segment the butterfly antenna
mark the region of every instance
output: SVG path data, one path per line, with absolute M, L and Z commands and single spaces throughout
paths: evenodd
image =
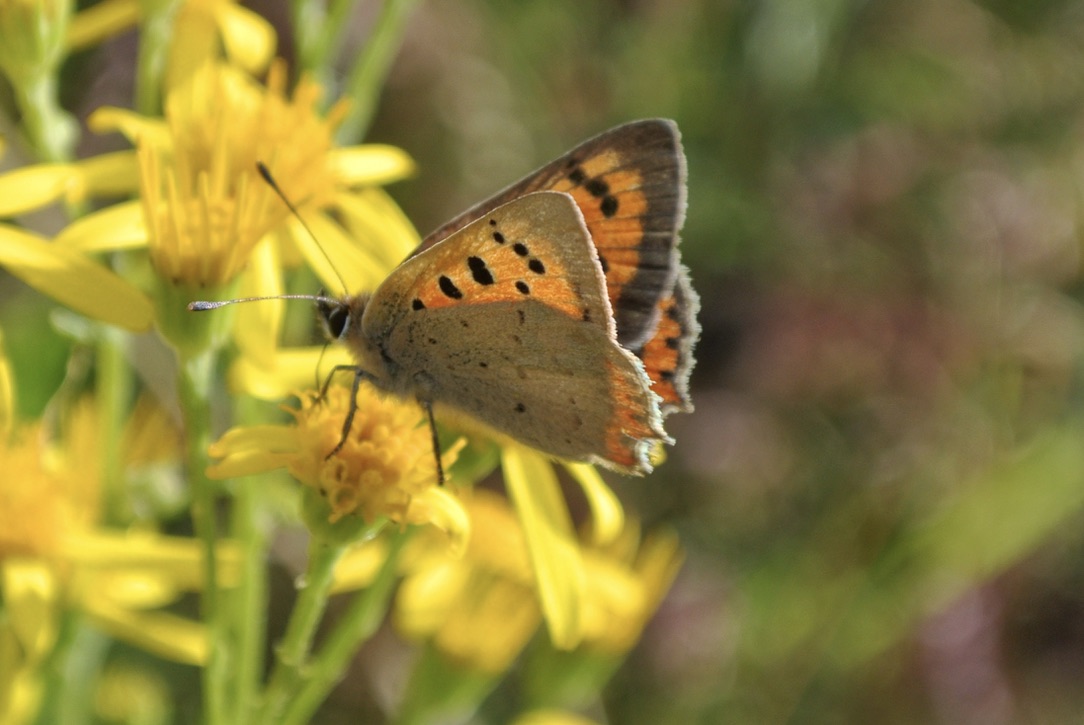
M 320 295 L 289 294 L 285 295 L 262 296 L 213 301 L 192 301 L 187 306 L 188 311 L 209 311 L 233 304 L 276 299 L 299 299 L 325 303 L 331 305 L 336 305 L 340 302 L 333 298 Z
M 279 197 L 298 221 L 319 249 L 340 282 L 344 294 L 348 294 L 349 290 L 342 276 L 326 251 L 319 242 L 316 236 L 300 214 L 297 208 L 286 195 L 276 182 L 267 166 L 261 161 L 257 161 L 256 165 L 258 172 L 263 179 Z

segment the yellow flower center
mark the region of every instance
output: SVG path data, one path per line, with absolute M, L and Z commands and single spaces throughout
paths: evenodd
M 312 82 L 301 81 L 291 100 L 286 97 L 285 67 L 273 64 L 265 89 L 235 69 L 208 65 L 171 93 L 166 103 L 168 135 L 145 134 L 139 141 L 142 201 L 150 233 L 152 261 L 161 275 L 173 283 L 215 288 L 232 280 L 245 265 L 253 247 L 270 231 L 286 220 L 289 210 L 257 173 L 256 162 L 264 162 L 294 204 L 323 206 L 331 201 L 335 191 L 336 176 L 327 156 L 332 146 L 332 133 L 346 111 L 343 104 L 336 105 L 325 118 L 316 113 L 321 88 Z
M 436 484 L 436 466 L 429 432 L 419 408 L 381 397 L 364 385 L 359 392 L 356 412 L 349 432 L 339 452 L 327 457 L 342 438 L 342 426 L 350 407 L 350 390 L 344 387 L 332 385 L 324 402 L 302 397 L 301 409 L 291 411 L 297 420 L 298 453 L 288 464 L 289 473 L 303 483 L 318 490 L 326 499 L 331 510 L 329 521 L 334 522 L 348 515 L 357 515 L 370 522 L 381 516 L 405 523 L 412 498 Z

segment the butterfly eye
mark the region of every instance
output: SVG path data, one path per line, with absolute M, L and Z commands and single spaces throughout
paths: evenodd
M 332 339 L 339 339 L 347 328 L 350 316 L 349 308 L 345 305 L 341 304 L 333 304 L 325 302 L 319 302 L 317 306 L 319 310 L 325 330 Z

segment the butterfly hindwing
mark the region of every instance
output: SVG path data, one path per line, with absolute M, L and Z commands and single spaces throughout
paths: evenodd
M 424 239 L 415 255 L 506 202 L 533 191 L 552 190 L 570 193 L 581 211 L 602 266 L 615 319 L 618 342 L 631 349 L 641 346 L 652 334 L 658 318 L 657 304 L 672 288 L 679 264 L 676 247 L 685 209 L 685 161 L 676 124 L 665 119 L 649 119 L 618 126 L 586 142 L 435 230 Z
M 528 194 L 496 208 L 401 265 L 376 292 L 365 309 L 362 330 L 399 379 L 393 387 L 413 390 L 419 397 L 463 412 L 493 429 L 559 458 L 598 461 L 630 473 L 650 470 L 646 452 L 654 441 L 665 440 L 657 400 L 641 362 L 616 342 L 614 323 L 600 264 L 577 205 L 567 193 L 543 192 Z
M 634 353 L 643 361 L 647 373 L 652 382 L 652 388 L 661 399 L 661 408 L 664 415 L 673 412 L 692 412 L 693 407 L 689 393 L 688 380 L 694 361 L 693 348 L 700 334 L 700 327 L 697 318 L 699 299 L 691 285 L 687 268 L 680 266 L 672 291 L 659 302 L 659 321 L 651 338 Z

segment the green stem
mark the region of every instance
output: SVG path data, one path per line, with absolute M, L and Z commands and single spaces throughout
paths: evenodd
M 44 674 L 44 695 L 37 722 L 58 725 L 83 725 L 88 722 L 94 696 L 94 691 L 110 650 L 110 639 L 94 628 L 85 626 L 84 618 L 79 613 L 68 613 L 62 617 L 57 643 L 48 661 Z
M 237 661 L 235 676 L 236 689 L 231 707 L 230 722 L 243 723 L 254 710 L 257 690 L 263 673 L 264 659 L 267 590 L 267 528 L 263 521 L 263 511 L 257 487 L 263 482 L 254 480 L 241 482 L 236 498 L 231 533 L 243 546 L 243 562 L 240 580 L 235 599 L 234 620 L 238 634 Z
M 161 95 L 168 54 L 174 28 L 174 16 L 179 4 L 174 0 L 155 0 L 141 3 L 144 13 L 139 36 L 139 45 L 136 70 L 135 111 L 145 115 L 156 115 L 160 112 L 162 104 Z
M 332 80 L 334 59 L 339 56 L 347 30 L 350 26 L 349 19 L 357 0 L 334 0 L 330 2 L 307 0 L 295 0 L 290 3 L 298 65 L 301 71 L 308 74 L 327 87 Z
M 210 396 L 215 356 L 212 351 L 180 361 L 179 397 L 187 433 L 186 449 L 188 476 L 192 491 L 192 513 L 194 528 L 203 553 L 203 574 L 204 584 L 201 603 L 202 616 L 208 628 L 209 644 L 208 660 L 203 670 L 205 721 L 208 725 L 217 725 L 224 722 L 225 694 L 229 641 L 224 630 L 216 555 L 217 526 L 216 519 L 216 484 L 206 476 L 205 471 L 208 464 L 207 451 L 210 441 Z
M 403 547 L 413 533 L 413 528 L 392 536 L 389 549 L 381 569 L 369 587 L 355 597 L 321 650 L 313 659 L 308 669 L 308 676 L 302 689 L 291 702 L 283 722 L 289 725 L 299 725 L 309 722 L 316 710 L 342 676 L 359 647 L 373 635 L 385 617 L 398 572 L 398 559 Z
M 353 100 L 350 114 L 344 121 L 337 134 L 337 141 L 343 145 L 355 144 L 365 135 L 372 120 L 386 77 L 399 46 L 409 17 L 418 0 L 385 0 L 372 34 L 358 58 L 347 81 L 347 93 Z
M 14 85 L 17 100 L 28 139 L 41 160 L 51 162 L 65 162 L 71 159 L 77 133 L 77 126 L 69 114 L 61 108 L 57 101 L 58 97 L 56 77 L 49 73 L 41 73 Z
M 261 723 L 281 722 L 287 707 L 308 674 L 307 662 L 316 628 L 325 610 L 336 564 L 346 549 L 344 545 L 313 539 L 310 544 L 308 565 L 284 637 L 276 652 L 277 660 L 265 697 L 261 714 L 257 721 Z
M 322 81 L 328 71 L 322 61 L 326 60 L 323 56 L 321 42 L 326 24 L 327 11 L 323 2 L 313 2 L 313 0 L 294 0 L 290 5 L 293 32 L 296 56 L 301 71 L 316 76 L 317 80 Z
M 129 520 L 130 507 L 123 477 L 124 473 L 121 463 L 125 415 L 128 409 L 132 388 L 132 380 L 125 356 L 126 340 L 124 333 L 112 328 L 104 327 L 97 350 L 97 401 L 101 412 L 100 423 L 103 450 L 102 480 L 105 486 L 104 507 L 108 521 L 121 522 Z

